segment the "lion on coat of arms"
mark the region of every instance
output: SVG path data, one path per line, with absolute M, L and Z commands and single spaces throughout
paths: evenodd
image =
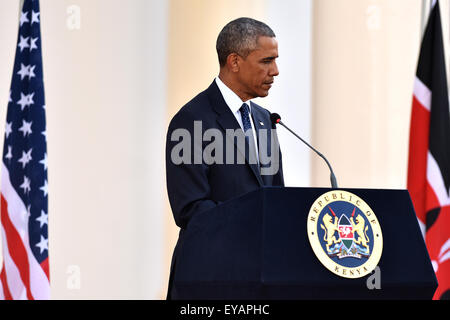
M 324 238 L 325 243 L 326 241 L 326 246 L 327 252 L 328 252 L 331 245 L 334 244 L 341 242 L 341 239 L 336 239 L 335 232 L 339 231 L 338 226 L 338 220 L 336 216 L 334 218 L 334 223 L 332 217 L 327 213 L 326 213 L 323 218 L 322 220 L 325 225 L 321 224 L 321 228 L 325 231 Z
M 359 239 L 358 240 L 354 239 L 354 243 L 362 246 L 366 248 L 367 251 L 369 251 L 369 247 L 367 243 L 369 242 L 369 239 L 367 235 L 368 226 L 365 226 L 365 222 L 363 218 L 362 218 L 360 214 L 358 214 L 354 221 L 353 216 L 350 219 L 353 228 L 353 232 L 358 235 Z

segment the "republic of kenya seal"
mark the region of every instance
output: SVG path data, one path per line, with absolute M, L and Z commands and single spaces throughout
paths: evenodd
M 333 190 L 321 195 L 312 205 L 308 215 L 307 226 L 308 237 L 312 248 L 316 256 L 323 265 L 332 272 L 339 276 L 347 278 L 357 278 L 365 276 L 374 270 L 381 257 L 383 245 L 382 231 L 379 222 L 371 208 L 359 197 L 349 192 L 341 190 Z

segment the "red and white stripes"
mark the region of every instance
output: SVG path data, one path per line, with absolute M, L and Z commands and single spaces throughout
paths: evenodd
M 1 193 L 1 226 L 2 230 L 3 262 L 4 267 L 0 276 L 1 282 L 1 293 L 5 298 L 20 299 L 50 299 L 50 287 L 48 269 L 45 262 L 43 263 L 44 267 L 40 265 L 31 251 L 28 230 L 28 220 L 29 216 L 27 208 L 11 184 L 8 169 L 2 164 Z
M 408 187 L 416 212 L 423 236 L 425 237 L 426 225 L 426 212 L 431 208 L 426 208 L 427 198 L 432 191 L 427 182 L 427 168 L 429 149 L 429 135 L 430 113 L 432 94 L 425 84 L 416 76 L 414 84 L 413 101 L 412 108 L 409 152 L 408 175 Z M 423 190 L 427 190 L 425 194 Z

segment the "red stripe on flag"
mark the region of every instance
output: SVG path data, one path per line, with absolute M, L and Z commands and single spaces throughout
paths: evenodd
M 445 206 L 440 209 L 440 213 L 436 221 L 433 225 L 427 232 L 426 242 L 430 258 L 434 263 L 436 271 L 436 276 L 440 284 L 435 292 L 434 299 L 439 299 L 442 294 L 447 290 L 449 290 L 448 284 L 450 283 L 450 260 L 446 254 L 450 253 L 450 248 L 444 249 L 444 245 L 449 238 L 448 227 L 450 224 L 450 206 Z
M 408 179 L 407 186 L 418 218 L 425 224 L 426 208 L 426 196 L 423 191 L 426 189 L 427 181 L 427 163 L 429 131 L 430 115 L 429 111 L 425 109 L 417 99 L 417 98 L 413 96 L 413 105 L 412 109 L 411 122 L 409 146 L 408 173 Z
M 20 276 L 27 290 L 27 298 L 30 300 L 34 300 L 30 288 L 30 284 L 29 263 L 26 249 L 18 232 L 15 228 L 9 217 L 8 205 L 2 194 L 1 197 L 1 222 L 4 228 L 9 250 L 10 255 L 15 264 L 19 270 Z
M 5 300 L 13 300 L 12 296 L 9 289 L 6 278 L 5 265 L 3 261 L 2 273 L 1 271 L 0 276 L 0 280 L 2 284 L 4 296 Z
M 43 261 L 42 261 L 40 265 L 42 268 L 47 277 L 48 280 L 50 280 L 49 271 L 49 261 L 48 257 Z

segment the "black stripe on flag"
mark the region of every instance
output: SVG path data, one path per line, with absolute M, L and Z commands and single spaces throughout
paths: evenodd
M 430 116 L 429 150 L 439 166 L 446 189 L 447 194 L 450 187 L 450 125 L 449 104 L 444 52 L 442 31 L 439 10 L 439 1 L 437 1 L 430 14 L 428 23 L 424 35 L 421 48 L 417 72 L 417 76 L 428 88 L 432 94 Z
M 426 214 L 426 231 L 427 231 L 433 226 L 437 219 L 440 213 L 441 209 L 442 208 L 438 207 L 428 211 Z

